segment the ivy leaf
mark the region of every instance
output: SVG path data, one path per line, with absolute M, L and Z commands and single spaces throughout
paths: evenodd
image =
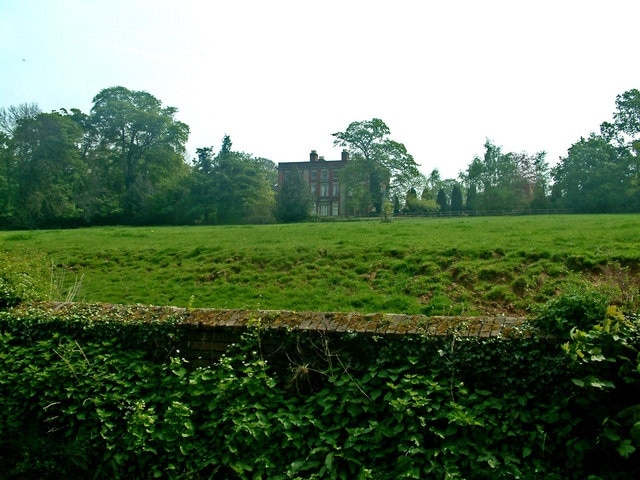
M 326 456 L 325 461 L 325 466 L 328 472 L 332 472 L 333 470 L 333 466 L 334 452 L 331 452 Z
M 572 379 L 572 383 L 582 388 L 587 387 L 591 387 L 599 389 L 615 388 L 615 383 L 605 380 L 599 378 L 594 376 L 588 376 L 583 380 L 575 378 Z
M 636 448 L 632 445 L 631 440 L 627 439 L 622 441 L 617 448 L 617 451 L 622 457 L 627 458 L 634 452 L 635 452 Z
M 613 382 L 612 382 L 597 378 L 598 377 L 589 376 L 586 380 L 589 386 L 600 389 L 611 388 L 615 388 L 615 386 Z

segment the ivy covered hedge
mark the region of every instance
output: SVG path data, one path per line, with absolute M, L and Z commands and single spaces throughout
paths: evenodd
M 0 311 L 0 471 L 5 478 L 340 478 L 474 478 L 617 479 L 640 478 L 640 418 L 639 319 L 610 308 L 595 325 L 564 331 L 567 337 L 552 341 L 534 330 L 513 340 L 466 338 L 453 334 L 447 337 L 401 336 L 367 337 L 351 333 L 326 335 L 321 332 L 273 331 L 262 326 L 259 317 L 221 361 L 209 368 L 194 368 L 180 358 L 180 318 L 166 318 L 153 322 L 128 318 L 93 318 L 90 305 L 84 314 L 65 314 L 28 307 Z M 553 304 L 546 312 L 547 323 L 564 324 L 550 312 L 562 310 Z

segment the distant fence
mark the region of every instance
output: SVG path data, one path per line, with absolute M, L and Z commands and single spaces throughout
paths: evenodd
M 535 210 L 523 209 L 513 209 L 511 210 L 472 211 L 456 211 L 442 212 L 420 213 L 400 213 L 394 214 L 394 218 L 412 218 L 427 217 L 432 218 L 465 217 L 503 216 L 516 216 L 539 215 L 568 214 L 574 214 L 579 213 L 574 210 L 568 209 L 539 209 Z

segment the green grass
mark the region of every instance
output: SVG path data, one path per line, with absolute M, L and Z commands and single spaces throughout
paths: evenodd
M 133 303 L 197 307 L 415 313 L 428 314 L 525 314 L 531 305 L 545 301 L 566 286 L 587 282 L 606 289 L 621 300 L 636 301 L 640 258 L 640 215 L 593 215 L 403 219 L 388 223 L 376 221 L 216 227 L 106 227 L 72 230 L 0 232 L 0 254 L 4 258 L 44 256 L 53 267 L 56 278 L 63 278 L 67 288 L 82 276 L 82 287 L 74 299 L 93 302 Z

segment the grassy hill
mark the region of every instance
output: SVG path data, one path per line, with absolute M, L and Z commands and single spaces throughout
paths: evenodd
M 558 292 L 585 284 L 604 291 L 621 304 L 638 302 L 640 254 L 640 215 L 574 215 L 401 219 L 388 223 L 373 221 L 271 225 L 171 227 L 105 227 L 73 230 L 13 231 L 0 232 L 0 270 L 22 270 L 46 283 L 46 295 L 59 300 L 72 297 L 78 301 L 168 305 L 197 307 L 415 313 L 434 315 L 526 314 L 531 305 L 543 302 Z

